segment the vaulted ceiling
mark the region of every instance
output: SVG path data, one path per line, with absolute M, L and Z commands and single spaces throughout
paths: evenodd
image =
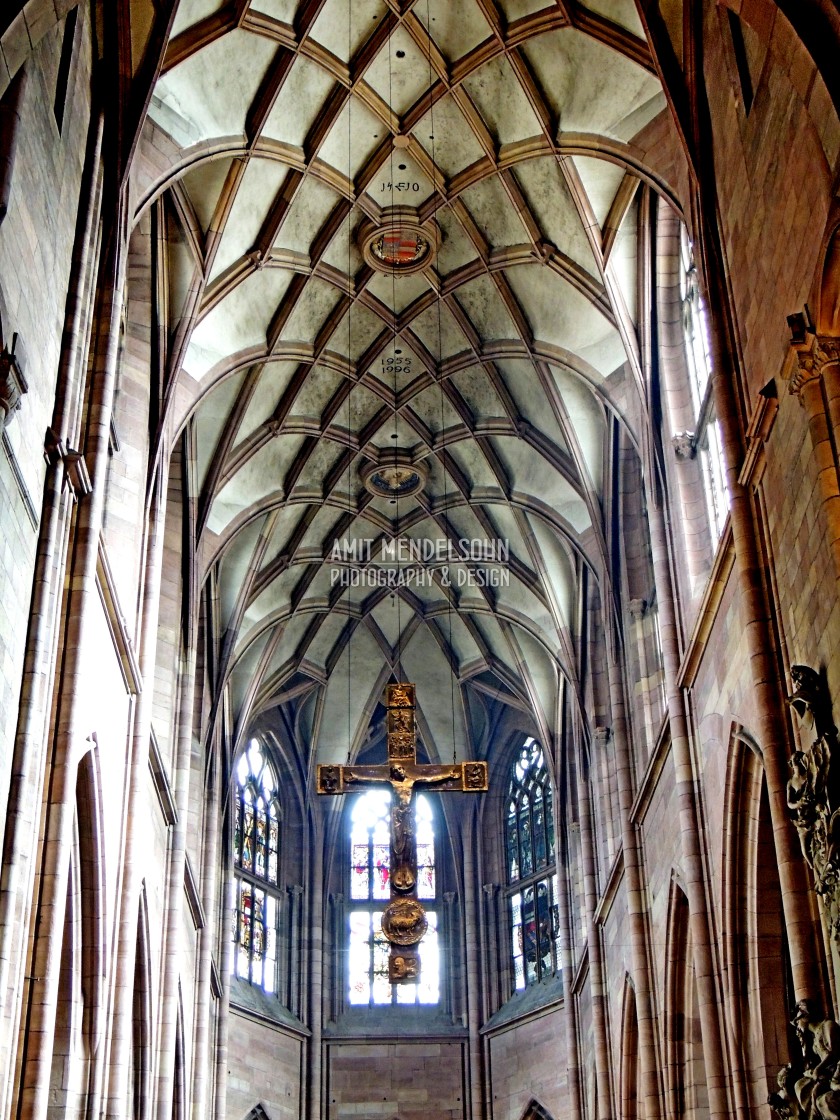
M 423 734 L 431 754 L 486 752 L 494 702 L 523 707 L 546 736 L 556 727 L 560 676 L 576 677 L 575 633 L 582 570 L 603 581 L 606 571 L 605 489 L 611 476 L 612 425 L 628 424 L 640 381 L 637 255 L 640 198 L 645 189 L 668 190 L 644 162 L 635 140 L 666 107 L 632 0 L 367 0 L 180 0 L 143 140 L 160 167 L 152 195 L 165 216 L 158 312 L 165 323 L 171 425 L 191 434 L 202 579 L 212 580 L 217 604 L 216 671 L 239 733 L 258 712 L 286 703 L 318 761 L 343 760 L 364 741 L 384 682 L 392 673 L 417 682 Z M 397 535 L 413 539 L 504 539 L 511 546 L 507 562 L 450 564 L 451 586 L 437 572 L 428 586 L 342 588 L 334 582 L 334 541 L 371 540 L 374 567 L 380 543 Z M 432 249 L 425 266 L 409 273 L 378 266 L 362 245 L 373 231 L 401 225 L 422 231 Z M 425 485 L 413 496 L 378 494 L 364 487 L 365 472 L 393 461 L 396 449 L 420 470 Z M 505 570 L 507 586 L 479 586 L 478 569 Z

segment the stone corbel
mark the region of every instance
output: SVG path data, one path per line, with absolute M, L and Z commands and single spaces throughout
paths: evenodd
M 73 495 L 74 501 L 78 501 L 92 492 L 93 487 L 83 454 L 75 449 L 64 444 L 63 440 L 49 427 L 45 436 L 44 457 L 48 465 L 64 464 L 64 483 Z
M 681 461 L 685 461 L 693 459 L 696 453 L 696 433 L 688 431 L 684 431 L 675 434 L 672 438 L 672 444 L 676 458 Z
M 639 622 L 644 618 L 647 611 L 648 604 L 646 599 L 641 598 L 631 599 L 628 605 L 630 616 L 635 622 Z
M 15 333 L 12 338 L 11 348 L 4 344 L 0 353 L 0 410 L 2 422 L 0 428 L 5 428 L 10 423 L 13 413 L 20 408 L 21 396 L 28 391 L 28 385 L 24 376 L 19 358 L 16 354 L 18 337 Z

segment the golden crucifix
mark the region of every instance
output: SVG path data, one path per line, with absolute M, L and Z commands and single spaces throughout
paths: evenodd
M 388 783 L 394 791 L 391 810 L 390 851 L 390 901 L 382 916 L 382 932 L 390 944 L 389 980 L 392 984 L 414 982 L 419 978 L 420 963 L 417 945 L 427 930 L 425 911 L 417 896 L 417 850 L 414 823 L 414 791 L 417 784 L 432 785 L 442 791 L 484 792 L 488 789 L 487 763 L 476 761 L 439 765 L 418 763 L 416 759 L 415 684 L 389 684 L 386 689 L 388 759 L 386 764 L 353 766 L 319 764 L 317 768 L 317 790 L 319 794 L 335 795 Z

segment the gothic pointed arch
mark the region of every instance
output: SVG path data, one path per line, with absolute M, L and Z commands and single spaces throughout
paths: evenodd
M 551 1114 L 536 1098 L 532 1098 L 522 1113 L 521 1120 L 554 1120 Z
M 144 881 L 138 904 L 132 1013 L 131 1075 L 129 1085 L 133 1120 L 148 1120 L 150 1107 L 152 1000 L 150 946 L 146 887 Z
M 248 1112 L 244 1118 L 244 1120 L 271 1120 L 270 1115 L 262 1103 L 258 1103 Z
M 89 748 L 78 762 L 72 844 L 68 857 L 70 863 L 60 970 L 60 991 L 53 1050 L 51 1078 L 52 1090 L 47 1116 L 66 1120 L 84 1116 L 92 1105 L 91 1097 L 96 1085 L 95 1067 L 104 1011 L 104 862 L 101 783 L 96 737 L 92 735 Z
M 700 1019 L 698 989 L 694 964 L 688 897 L 673 875 L 669 897 L 666 942 L 665 1016 L 666 1089 L 669 1097 L 667 1114 L 676 1118 L 698 1117 L 708 1113 L 708 1090 Z
M 642 1120 L 643 1115 L 638 1098 L 639 1084 L 639 1036 L 635 989 L 629 975 L 625 977 L 622 1005 L 621 1051 L 619 1078 L 620 1086 L 620 1112 L 621 1120 Z
M 177 1010 L 175 1048 L 174 1079 L 172 1102 L 172 1120 L 186 1120 L 187 1110 L 187 1098 L 186 1059 L 184 1025 L 183 994 L 179 980 L 177 997 L 178 1001 Z
M 724 973 L 731 1016 L 742 1028 L 731 1040 L 735 1092 L 744 1108 L 760 1108 L 775 1083 L 776 1070 L 787 1061 L 786 1046 L 794 1002 L 790 963 L 764 767 L 760 747 L 744 728 L 734 725 L 730 736 L 725 807 L 723 878 L 723 933 Z

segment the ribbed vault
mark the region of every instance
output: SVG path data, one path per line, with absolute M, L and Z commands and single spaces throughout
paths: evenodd
M 200 578 L 214 607 L 211 680 L 240 734 L 257 713 L 288 703 L 315 760 L 343 759 L 365 741 L 383 684 L 392 673 L 417 681 L 425 743 L 432 755 L 486 749 L 494 703 L 510 704 L 530 712 L 537 732 L 550 739 L 556 727 L 561 680 L 576 681 L 582 572 L 607 585 L 606 511 L 617 425 L 631 436 L 640 407 L 638 231 L 645 193 L 669 187 L 645 162 L 642 136 L 666 104 L 632 1 L 383 0 L 181 0 L 146 124 L 142 206 L 154 208 L 164 419 L 189 444 Z M 481 561 L 451 565 L 449 586 L 438 569 L 430 586 L 344 588 L 333 581 L 334 543 L 394 539 L 499 539 L 509 542 L 504 586 L 477 586 Z M 408 276 L 376 271 L 361 254 L 359 237 L 402 205 L 440 236 L 439 250 L 429 266 Z M 421 493 L 394 500 L 368 492 L 361 476 L 372 463 L 387 465 L 396 445 L 427 473 Z

